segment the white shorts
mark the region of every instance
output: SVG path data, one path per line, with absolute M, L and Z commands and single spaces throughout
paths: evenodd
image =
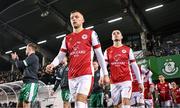
M 143 93 L 137 92 L 132 92 L 131 101 L 131 105 L 142 104 L 144 104 L 144 97 Z
M 145 99 L 144 102 L 145 100 L 145 104 L 146 108 L 154 108 L 153 99 Z
M 174 104 L 174 108 L 180 108 L 180 104 Z
M 168 101 L 162 101 L 161 103 L 161 107 L 168 107 L 172 106 L 172 101 L 170 100 L 166 100 Z
M 129 98 L 130 99 L 132 91 L 132 81 L 125 81 L 123 82 L 117 83 L 115 84 L 111 84 L 111 96 L 113 101 L 113 105 L 117 105 L 122 102 L 119 101 L 122 101 L 122 98 Z
M 92 84 L 93 80 L 93 79 L 92 75 L 85 75 L 71 79 L 69 79 L 69 83 L 70 95 L 70 102 L 74 102 L 76 98 L 77 93 L 82 94 L 87 96 L 89 95 L 93 82 Z

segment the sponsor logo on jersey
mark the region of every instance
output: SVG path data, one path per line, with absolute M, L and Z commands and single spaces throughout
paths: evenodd
M 176 65 L 176 63 L 171 59 L 166 59 L 165 64 L 164 62 L 164 67 L 162 68 L 162 72 L 167 75 L 173 75 L 177 73 L 179 69 Z
M 110 63 L 113 65 L 118 65 L 116 66 L 123 65 L 125 64 L 125 62 L 120 61 L 121 57 L 121 54 L 116 54 L 114 57 L 114 62 Z
M 120 60 L 121 55 L 120 54 L 116 54 L 114 57 L 114 59 L 116 62 Z
M 75 57 L 78 57 L 79 55 L 84 54 L 87 52 L 81 48 L 80 49 L 81 45 L 80 46 L 81 42 L 79 41 L 78 41 L 74 44 L 73 51 L 69 54 L 72 55 Z M 80 50 L 81 49 L 83 50 Z

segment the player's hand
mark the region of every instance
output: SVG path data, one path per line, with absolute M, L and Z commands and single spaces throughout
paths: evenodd
M 155 103 L 159 104 L 159 101 L 157 97 L 155 100 Z
M 55 94 L 54 90 L 51 90 L 50 93 L 51 97 L 52 96 Z
M 150 92 L 153 93 L 154 91 L 154 85 L 150 85 Z
M 11 58 L 14 60 L 18 59 L 18 55 L 16 53 L 15 51 L 15 53 L 11 53 Z
M 109 85 L 110 81 L 109 76 L 108 75 L 104 75 L 104 81 L 105 85 Z
M 144 92 L 144 88 L 143 84 L 140 83 L 139 85 L 139 89 L 142 94 Z
M 103 87 L 104 82 L 104 78 L 102 77 L 101 76 L 98 82 L 101 87 Z
M 152 93 L 150 92 L 147 94 L 149 98 L 152 96 Z
M 101 86 L 105 85 L 109 85 L 110 81 L 110 80 L 108 75 L 103 76 L 105 77 L 100 77 L 99 82 L 100 87 Z
M 52 73 L 53 71 L 54 65 L 52 64 L 50 64 L 46 66 L 46 72 L 48 73 Z

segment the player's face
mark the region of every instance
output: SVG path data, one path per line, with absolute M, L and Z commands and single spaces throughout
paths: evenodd
M 83 22 L 84 24 L 84 19 L 82 14 L 78 12 L 75 12 L 71 14 L 70 17 L 70 21 L 73 28 L 77 29 L 82 26 Z
M 99 66 L 97 62 L 93 62 L 93 66 L 95 70 L 97 70 Z
M 177 83 L 173 82 L 171 84 L 173 88 L 176 88 L 176 84 Z
M 121 32 L 118 30 L 114 30 L 112 33 L 112 40 L 114 41 L 118 41 L 122 40 L 123 37 L 122 36 Z
M 159 78 L 160 81 L 164 81 L 164 76 L 160 75 Z

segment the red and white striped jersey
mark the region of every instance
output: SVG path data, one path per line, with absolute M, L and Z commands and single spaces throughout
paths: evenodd
M 156 92 L 160 93 L 159 94 L 159 97 L 161 101 L 164 101 L 171 100 L 170 89 L 171 89 L 171 85 L 167 82 L 161 83 L 159 82 L 156 86 L 155 90 L 156 88 Z
M 93 52 L 93 48 L 95 49 L 101 47 L 99 42 L 98 37 L 95 31 L 83 29 L 80 33 L 72 33 L 66 36 L 63 41 L 61 46 L 60 51 L 67 53 L 68 53 L 69 57 L 69 65 L 68 78 L 73 78 L 84 75 L 93 75 L 94 70 L 93 69 L 92 62 L 94 53 Z
M 109 62 L 110 69 L 110 73 L 111 73 L 110 77 L 111 83 L 116 83 L 125 81 L 132 80 L 132 77 L 130 67 L 130 62 L 134 62 L 135 60 L 134 55 L 132 49 L 128 47 L 123 45 L 124 46 L 118 47 L 116 47 L 112 46 L 106 49 L 104 54 L 105 60 L 108 64 Z
M 141 79 L 143 82 L 147 82 L 149 79 L 150 77 L 151 79 L 152 73 L 150 70 L 146 69 L 142 66 L 140 65 L 138 65 L 140 71 L 140 75 Z M 132 92 L 138 92 L 139 90 L 139 84 L 134 72 L 131 66 L 132 75 L 133 77 L 132 88 Z

